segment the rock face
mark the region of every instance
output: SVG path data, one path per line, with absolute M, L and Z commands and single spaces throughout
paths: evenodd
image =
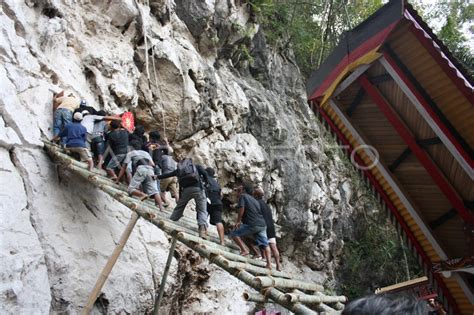
M 52 94 L 63 89 L 76 94 L 94 106 L 116 114 L 127 110 L 134 111 L 137 120 L 150 129 L 157 128 L 171 140 L 178 154 L 188 154 L 196 160 L 217 170 L 221 184 L 227 187 L 243 179 L 263 186 L 277 222 L 282 228 L 280 244 L 287 267 L 321 283 L 331 281 L 343 246 L 342 236 L 351 233 L 351 214 L 362 209 L 364 202 L 351 178 L 352 174 L 334 142 L 324 135 L 305 102 L 304 84 L 290 52 L 271 52 L 247 5 L 235 0 L 149 0 L 149 6 L 138 0 L 79 1 L 75 0 L 3 0 L 0 9 L 0 181 L 2 189 L 0 196 L 0 313 L 78 313 L 85 304 L 88 294 L 130 217 L 129 211 L 103 193 L 56 167 L 42 150 L 41 137 L 52 137 Z M 94 313 L 145 313 L 151 311 L 170 245 L 165 234 L 145 222 L 139 221 L 94 308 Z M 165 308 L 178 312 L 244 313 L 253 310 L 253 303 L 244 303 L 240 297 L 246 286 L 209 264 L 181 246 L 172 268 L 165 295 Z M 233 216 L 229 209 L 225 216 Z

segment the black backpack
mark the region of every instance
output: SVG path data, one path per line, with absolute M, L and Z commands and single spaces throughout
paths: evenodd
M 179 162 L 177 166 L 177 173 L 178 179 L 180 186 L 185 187 L 191 186 L 196 184 L 199 183 L 200 179 L 198 171 L 195 165 L 193 164 L 191 159 L 187 158 L 180 161 Z

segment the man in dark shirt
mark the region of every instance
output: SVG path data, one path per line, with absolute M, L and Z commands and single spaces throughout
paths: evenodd
M 108 149 L 106 153 L 111 151 L 112 156 L 109 162 L 106 167 L 106 170 L 111 179 L 116 180 L 117 176 L 114 170 L 119 167 L 125 158 L 128 152 L 129 138 L 129 134 L 127 130 L 121 127 L 121 121 L 113 120 L 110 126 L 112 130 L 107 136 Z
M 87 131 L 85 127 L 81 123 L 83 117 L 81 113 L 75 113 L 73 116 L 73 122 L 66 125 L 64 129 L 62 129 L 56 138 L 66 139 L 66 152 L 78 153 L 82 162 L 88 162 L 88 170 L 91 172 L 94 166 L 91 153 L 86 147 Z
M 238 185 L 234 190 L 237 194 L 238 200 L 238 209 L 239 211 L 235 226 L 235 230 L 229 234 L 239 247 L 243 256 L 248 255 L 249 253 L 240 237 L 253 234 L 255 236 L 257 245 L 264 250 L 267 268 L 271 270 L 270 254 L 270 250 L 266 232 L 266 223 L 261 211 L 260 206 L 257 200 L 251 196 L 254 188 L 250 185 Z
M 201 166 L 193 164 L 191 159 L 186 158 L 179 161 L 177 169 L 172 172 L 157 176 L 159 180 L 175 176 L 177 176 L 180 188 L 180 197 L 175 208 L 169 218 L 174 221 L 178 221 L 183 215 L 183 213 L 188 202 L 194 198 L 196 205 L 197 219 L 199 232 L 199 236 L 203 238 L 207 238 L 207 221 L 206 198 L 203 185 L 200 178 L 207 180 L 207 174 Z
M 221 192 L 221 188 L 219 184 L 215 178 L 215 172 L 213 168 L 209 167 L 206 169 L 207 177 L 206 194 L 208 198 L 207 211 L 210 216 L 210 223 L 216 226 L 220 240 L 220 244 L 223 245 L 225 244 L 224 239 L 224 227 L 222 221 L 222 216 L 223 204 L 221 199 L 222 195 Z
M 281 270 L 280 257 L 276 242 L 276 235 L 274 223 L 271 210 L 263 198 L 264 196 L 264 192 L 262 188 L 258 187 L 254 189 L 253 194 L 255 198 L 259 203 L 262 214 L 264 217 L 267 227 L 266 231 L 268 240 L 272 255 L 274 256 L 276 264 L 276 268 L 279 272 Z

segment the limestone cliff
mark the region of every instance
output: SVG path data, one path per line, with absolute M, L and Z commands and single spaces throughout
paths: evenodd
M 250 180 L 264 187 L 278 224 L 282 227 L 280 243 L 286 270 L 304 273 L 306 278 L 330 285 L 343 246 L 342 235 L 351 233 L 351 214 L 363 207 L 362 192 L 357 191 L 346 164 L 339 157 L 337 146 L 323 132 L 305 101 L 304 83 L 290 52 L 275 51 L 269 48 L 247 5 L 235 0 L 148 0 L 2 0 L 0 4 L 0 234 L 0 314 L 41 314 L 78 313 L 130 216 L 128 210 L 101 192 L 57 168 L 42 150 L 41 137 L 52 137 L 52 92 L 65 89 L 78 95 L 94 106 L 116 114 L 130 109 L 147 128 L 157 128 L 169 138 L 179 154 L 189 154 L 201 163 L 217 168 L 221 185 L 229 187 L 235 181 Z M 95 313 L 113 314 L 122 313 L 137 314 L 150 312 L 168 253 L 169 243 L 163 232 L 140 220 L 96 304 Z M 190 251 L 180 248 L 174 262 L 165 295 L 165 307 L 179 313 L 195 313 L 199 312 L 239 314 L 251 311 L 254 304 L 244 302 L 241 296 L 246 287 L 235 279 L 202 261 Z

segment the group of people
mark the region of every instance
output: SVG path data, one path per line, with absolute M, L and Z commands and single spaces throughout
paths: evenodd
M 71 94 L 66 95 L 62 92 L 55 95 L 53 99 L 54 119 L 53 125 L 54 141 L 60 142 L 69 154 L 77 155 L 80 160 L 88 163 L 88 168 L 91 172 L 95 166 L 100 169 L 104 168 L 110 178 L 118 184 L 123 179 L 128 185 L 128 193 L 143 200 L 147 198 L 153 198 L 157 207 L 161 210 L 168 206 L 165 191 L 169 191 L 177 203 L 169 219 L 176 221 L 182 217 L 186 206 L 191 199 L 195 199 L 199 236 L 207 239 L 207 220 L 210 215 L 210 223 L 216 226 L 221 245 L 225 244 L 225 234 L 222 216 L 223 207 L 222 190 L 216 178 L 215 169 L 196 164 L 189 158 L 182 158 L 177 162 L 172 156 L 173 150 L 166 138 L 162 139 L 160 133 L 156 130 L 149 132 L 149 139 L 145 133 L 145 127 L 137 125 L 132 132 L 124 128 L 121 117 L 109 115 L 103 111 L 97 111 Z M 233 231 L 228 234 L 239 247 L 242 255 L 247 256 L 252 251 L 255 256 L 266 260 L 266 266 L 271 269 L 271 255 L 275 258 L 277 270 L 281 270 L 280 258 L 276 243 L 276 235 L 271 210 L 263 199 L 264 193 L 261 188 L 246 184 L 240 184 L 233 189 L 238 199 L 238 214 Z

